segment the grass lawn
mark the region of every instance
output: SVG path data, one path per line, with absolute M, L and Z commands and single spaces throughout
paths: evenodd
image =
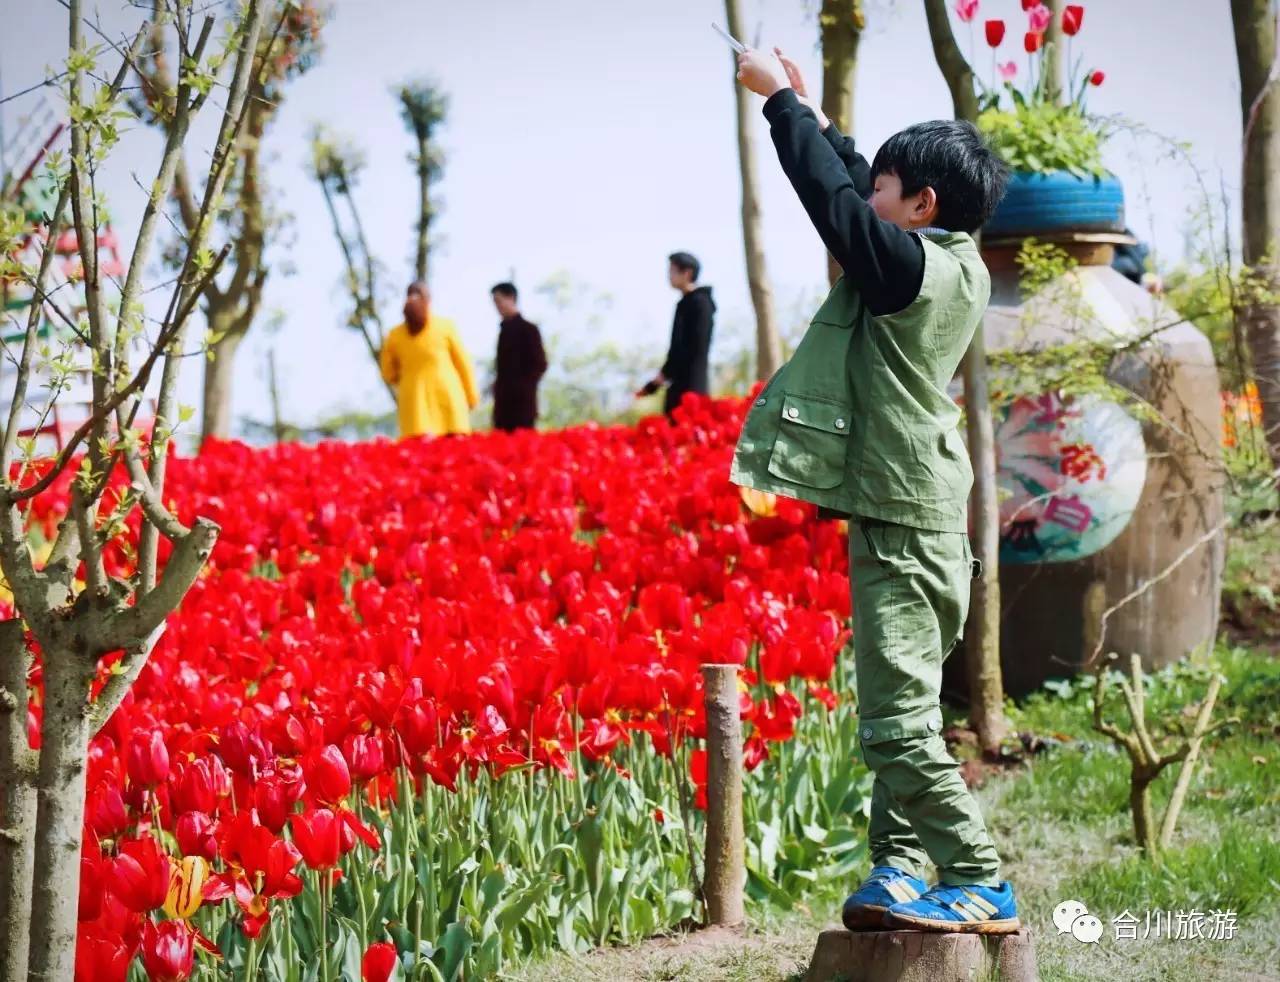
M 1214 719 L 1237 715 L 1241 721 L 1213 735 L 1205 746 L 1172 845 L 1158 868 L 1143 859 L 1134 846 L 1128 806 L 1128 758 L 1091 729 L 1091 694 L 1086 680 L 1032 696 L 1008 710 L 1015 729 L 1058 738 L 1023 765 L 989 777 L 977 793 L 1019 898 L 1021 918 L 1035 931 L 1042 982 L 1137 982 L 1141 980 L 1205 982 L 1280 979 L 1280 661 L 1267 650 L 1221 649 L 1215 659 L 1225 678 Z M 663 980 L 759 982 L 800 978 L 820 928 L 834 922 L 849 882 L 811 896 L 791 913 L 755 912 L 751 928 L 739 934 L 692 935 L 532 964 L 506 977 L 525 980 L 652 982 Z M 1149 720 L 1171 717 L 1203 695 L 1209 669 L 1188 662 L 1154 675 L 1147 696 Z M 1212 909 L 1235 912 L 1236 934 L 1231 940 L 1174 939 L 1165 924 L 1155 937 L 1155 911 L 1208 913 Z M 1068 899 L 1079 900 L 1102 919 L 1106 932 L 1099 944 L 1085 945 L 1052 926 L 1053 907 Z M 1111 918 L 1126 911 L 1138 919 L 1136 940 L 1117 940 Z M 1176 775 L 1176 764 L 1153 787 L 1157 817 Z M 1109 718 L 1124 728 L 1128 715 L 1109 701 Z M 1152 937 L 1142 938 L 1150 911 Z

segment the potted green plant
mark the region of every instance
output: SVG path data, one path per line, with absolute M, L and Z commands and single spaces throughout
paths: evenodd
M 1020 0 L 1028 22 L 1022 43 L 1026 56 L 1026 78 L 1018 85 L 1019 65 L 1014 59 L 1001 63 L 998 52 L 1008 33 L 1004 19 L 984 21 L 985 40 L 991 51 L 991 84 L 980 82 L 978 127 L 1013 170 L 1005 198 L 983 231 L 988 237 L 1001 238 L 1031 234 L 1080 233 L 1118 233 L 1124 230 L 1124 198 L 1121 183 L 1103 166 L 1102 147 L 1107 135 L 1106 125 L 1086 111 L 1087 92 L 1103 83 L 1106 74 L 1094 68 L 1082 69 L 1082 59 L 1071 60 L 1071 44 L 1083 25 L 1085 9 L 1082 5 L 1066 5 L 1061 17 L 1061 34 L 1067 45 L 1066 62 L 1070 67 L 1065 84 L 1054 78 L 1046 36 L 1053 14 L 1040 0 Z M 980 0 L 958 0 L 954 8 L 962 21 L 970 24 L 970 39 Z

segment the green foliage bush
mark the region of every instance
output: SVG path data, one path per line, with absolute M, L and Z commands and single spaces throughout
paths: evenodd
M 1036 173 L 1067 171 L 1081 177 L 1105 175 L 1100 149 L 1106 133 L 1077 106 L 1061 106 L 1048 103 L 1031 104 L 1019 99 L 1011 109 L 989 108 L 978 117 L 978 126 L 993 148 L 1014 170 Z

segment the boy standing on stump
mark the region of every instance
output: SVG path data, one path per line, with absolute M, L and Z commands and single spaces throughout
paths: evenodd
M 872 873 L 845 902 L 842 919 L 850 929 L 878 927 L 1008 934 L 1019 928 L 1012 885 L 999 878 L 1000 862 L 978 807 L 941 738 L 941 666 L 960 641 L 969 603 L 971 579 L 982 570 L 969 547 L 965 509 L 973 475 L 958 429 L 960 412 L 946 390 L 983 315 L 990 295 L 990 278 L 971 235 L 986 221 L 1003 195 L 1008 171 L 968 122 L 921 122 L 891 137 L 870 165 L 807 98 L 798 69 L 776 53 L 749 50 L 739 57 L 739 81 L 767 99 L 763 108 L 781 164 L 825 245 L 844 272 L 819 309 L 792 359 L 773 376 L 747 413 L 730 474 L 735 483 L 815 503 L 826 513 L 848 516 L 860 746 L 874 779 L 869 828 Z M 925 884 L 926 859 L 938 868 L 938 884 Z

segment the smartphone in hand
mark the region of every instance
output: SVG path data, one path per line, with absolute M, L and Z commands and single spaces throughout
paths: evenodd
M 747 49 L 745 45 L 740 42 L 717 24 L 713 22 L 711 25 L 716 32 L 720 34 L 735 52 L 739 54 L 745 53 Z

